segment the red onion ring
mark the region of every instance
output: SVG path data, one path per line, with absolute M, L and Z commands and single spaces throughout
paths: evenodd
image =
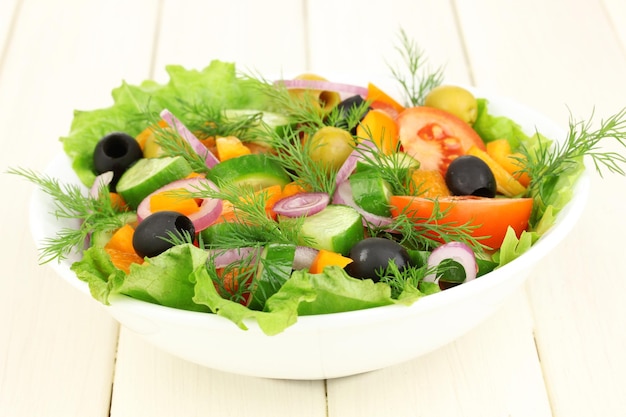
M 448 242 L 434 249 L 430 255 L 427 262 L 428 268 L 435 268 L 443 261 L 449 259 L 459 263 L 464 269 L 466 278 L 465 277 L 464 283 L 472 280 L 476 278 L 478 267 L 475 257 L 475 254 L 469 246 L 461 242 Z M 423 281 L 437 283 L 439 280 L 435 273 L 430 273 L 424 279 Z
M 363 218 L 363 224 L 366 225 L 370 224 L 379 227 L 386 226 L 392 223 L 392 219 L 389 217 L 379 216 L 366 211 L 356 204 L 353 198 L 350 184 L 348 180 L 347 180 L 338 185 L 338 186 L 333 197 L 333 204 L 341 204 L 349 206 L 353 208 L 359 212 Z
M 90 197 L 97 199 L 100 193 L 100 190 L 107 186 L 112 182 L 114 175 L 113 171 L 107 171 L 102 173 L 95 177 L 94 183 L 92 185 L 89 191 Z
M 182 188 L 191 192 L 198 191 L 207 186 L 217 189 L 214 183 L 207 179 L 202 177 L 195 177 L 175 181 L 160 188 L 155 191 L 142 200 L 137 209 L 138 222 L 140 222 L 152 213 L 150 206 L 150 200 L 153 195 L 163 192 Z M 214 223 L 222 212 L 222 200 L 211 198 L 203 198 L 199 211 L 188 216 L 194 225 L 196 232 L 200 231 Z
M 344 182 L 355 169 L 358 162 L 364 159 L 364 153 L 374 151 L 372 150 L 378 151 L 375 143 L 369 140 L 361 140 L 350 154 L 346 160 L 342 165 L 337 173 L 336 178 L 336 184 L 338 185 Z
M 288 89 L 297 89 L 320 90 L 327 91 L 342 92 L 354 95 L 359 95 L 366 98 L 369 90 L 365 87 L 341 83 L 319 80 L 295 79 L 290 80 L 279 80 L 275 81 L 275 84 L 282 84 Z
M 193 150 L 205 159 L 205 163 L 210 169 L 221 161 L 208 149 L 200 141 L 181 121 L 168 110 L 165 109 L 159 114 L 168 124 L 171 127 L 184 139 L 190 144 Z
M 301 192 L 281 199 L 275 203 L 272 209 L 275 213 L 288 217 L 297 217 L 311 215 L 315 214 L 323 210 L 330 203 L 330 198 L 328 194 L 320 192 L 316 193 L 308 192 Z

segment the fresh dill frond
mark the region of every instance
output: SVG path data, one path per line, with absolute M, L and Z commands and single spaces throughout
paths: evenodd
M 392 75 L 400 85 L 403 92 L 405 105 L 407 107 L 411 107 L 422 105 L 428 92 L 442 83 L 443 79 L 443 68 L 439 67 L 434 70 L 426 67 L 427 59 L 425 58 L 424 51 L 420 49 L 414 41 L 409 38 L 405 31 L 400 29 L 400 45 L 396 48 L 406 68 L 401 69 L 393 67 L 389 65 Z M 409 75 L 408 80 L 404 70 L 408 70 Z
M 239 259 L 226 265 L 218 270 L 215 260 L 219 253 L 210 252 L 206 265 L 208 274 L 213 282 L 218 293 L 222 298 L 246 305 L 250 294 L 250 288 L 256 276 L 257 268 L 257 259 L 258 251 L 253 250 L 243 256 Z
M 575 121 L 570 114 L 568 134 L 565 141 L 551 144 L 539 137 L 536 147 L 532 148 L 521 145 L 521 151 L 524 156 L 524 160 L 519 162 L 531 179 L 529 190 L 529 195 L 537 195 L 544 201 L 549 201 L 559 177 L 569 171 L 577 169 L 583 161 L 583 157 L 590 157 L 594 164 L 596 171 L 602 176 L 604 170 L 622 175 L 626 175 L 623 166 L 626 162 L 626 156 L 617 152 L 602 150 L 601 144 L 611 139 L 626 149 L 626 107 L 607 119 L 601 120 L 598 128 L 593 129 L 593 113 L 587 121 Z
M 413 170 L 418 168 L 419 164 L 411 157 L 407 153 L 398 152 L 399 146 L 391 154 L 385 154 L 377 149 L 374 136 L 370 129 L 366 128 L 364 130 L 366 137 L 357 137 L 357 141 L 368 141 L 373 144 L 371 148 L 365 147 L 357 147 L 362 163 L 376 169 L 378 173 L 390 186 L 393 195 L 412 195 L 411 186 L 412 182 L 411 177 Z M 384 130 L 380 135 L 384 137 Z
M 414 250 L 431 250 L 439 246 L 444 242 L 448 242 L 455 241 L 464 243 L 471 247 L 474 251 L 481 251 L 483 247 L 478 239 L 472 236 L 472 231 L 480 226 L 473 225 L 469 222 L 463 224 L 459 224 L 455 222 L 443 222 L 442 220 L 446 214 L 446 210 L 441 210 L 437 200 L 434 200 L 434 207 L 430 218 L 416 218 L 406 209 L 393 218 L 390 224 L 378 227 L 369 227 L 369 231 L 372 236 L 386 237 L 390 239 L 397 240 L 401 245 Z
M 326 113 L 321 109 L 318 101 L 313 92 L 305 90 L 300 94 L 292 94 L 285 86 L 279 82 L 274 83 L 264 80 L 256 85 L 259 94 L 267 98 L 270 103 L 269 106 L 277 109 L 289 120 L 290 124 L 297 125 L 306 125 L 318 129 L 326 125 Z
M 230 117 L 225 113 L 223 109 L 210 106 L 204 103 L 190 103 L 182 100 L 178 100 L 185 115 L 185 121 L 188 128 L 202 138 L 235 136 L 243 142 L 255 139 L 262 116 L 262 112 L 238 113 L 236 117 Z
M 58 231 L 55 237 L 46 238 L 41 249 L 39 258 L 41 263 L 46 263 L 55 260 L 63 260 L 74 250 L 83 248 L 92 233 L 103 231 L 111 231 L 123 226 L 125 222 L 125 217 L 120 215 L 125 211 L 112 202 L 107 186 L 102 187 L 97 198 L 86 195 L 82 187 L 74 184 L 62 184 L 59 180 L 33 170 L 21 168 L 13 168 L 8 170 L 9 174 L 17 175 L 36 185 L 45 193 L 52 197 L 55 208 L 52 213 L 58 219 L 75 219 L 80 220 L 75 228 L 64 228 Z
M 314 160 L 310 157 L 314 149 L 314 146 L 322 146 L 313 144 L 311 140 L 306 139 L 315 135 L 315 130 L 306 126 L 299 128 L 293 128 L 290 126 L 286 126 L 281 133 L 274 131 L 269 131 L 266 137 L 267 143 L 275 151 L 267 155 L 286 169 L 286 171 L 292 180 L 300 184 L 306 190 L 312 192 L 323 192 L 329 195 L 333 195 L 336 185 L 336 177 L 338 170 Z
M 428 269 L 425 267 L 421 267 L 410 265 L 407 266 L 401 270 L 393 260 L 389 260 L 387 268 L 377 274 L 380 281 L 389 285 L 391 289 L 391 297 L 396 299 L 409 287 L 417 289 L 420 283 L 428 273 Z
M 222 200 L 223 204 L 229 205 L 233 212 L 234 219 L 223 224 L 227 233 L 220 233 L 213 241 L 205 243 L 206 248 L 219 249 L 226 249 L 248 247 L 273 243 L 293 243 L 300 239 L 299 233 L 302 220 L 286 222 L 280 220 L 276 221 L 269 216 L 266 209 L 267 202 L 270 197 L 266 189 L 257 191 L 251 186 L 228 183 L 219 183 L 219 191 L 205 184 L 200 185 L 193 191 L 178 191 L 188 198 L 214 198 Z

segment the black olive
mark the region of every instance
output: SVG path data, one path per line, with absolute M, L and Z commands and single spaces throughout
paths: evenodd
M 405 269 L 410 263 L 410 258 L 408 253 L 405 248 L 398 243 L 388 239 L 373 237 L 362 240 L 353 246 L 348 255 L 353 261 L 344 268 L 349 275 L 356 278 L 365 279 L 371 279 L 376 282 L 380 280 L 380 274 L 386 270 L 391 259 L 395 263 L 399 270 Z
M 186 240 L 186 236 L 193 238 L 195 234 L 195 228 L 191 220 L 186 216 L 180 213 L 172 211 L 160 211 L 152 214 L 141 221 L 135 230 L 132 243 L 136 253 L 142 257 L 154 257 L 174 246 L 172 242 L 172 235 L 180 238 Z
M 339 117 L 334 126 L 345 129 L 348 129 L 348 116 L 353 109 L 362 108 L 363 104 L 365 100 L 359 95 L 355 95 L 347 98 L 340 102 L 336 107 L 337 108 Z M 350 134 L 356 135 L 356 125 L 351 128 Z M 359 121 L 364 117 L 367 112 L 367 109 L 364 109 Z
M 445 177 L 446 184 L 452 194 L 459 196 L 476 196 L 493 198 L 496 194 L 496 181 L 493 173 L 489 167 L 484 161 L 477 157 L 472 155 L 463 155 L 453 160 L 448 167 Z
M 93 158 L 94 165 L 97 175 L 109 171 L 113 171 L 114 176 L 110 187 L 113 192 L 116 184 L 123 173 L 133 164 L 143 156 L 142 150 L 136 140 L 131 136 L 125 133 L 119 132 L 115 132 L 107 135 L 100 139 L 95 148 Z

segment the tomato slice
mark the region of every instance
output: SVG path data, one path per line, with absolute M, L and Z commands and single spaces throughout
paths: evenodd
M 518 238 L 527 227 L 533 205 L 533 198 L 490 198 L 467 196 L 461 197 L 442 197 L 438 199 L 439 210 L 444 216 L 437 222 L 460 226 L 467 224 L 475 227 L 470 234 L 482 244 L 497 250 L 501 245 L 509 226 L 513 228 Z M 435 200 L 411 196 L 392 196 L 390 200 L 392 217 L 396 217 L 403 212 L 414 219 L 416 223 L 425 222 L 430 218 L 435 207 Z
M 450 162 L 457 157 L 465 154 L 470 147 L 474 145 L 485 151 L 485 146 L 480 136 L 474 131 L 472 127 L 458 117 L 439 109 L 421 106 L 406 109 L 398 115 L 397 120 L 399 135 L 399 139 L 404 151 L 419 161 L 423 169 L 430 170 L 439 170 L 444 176 Z

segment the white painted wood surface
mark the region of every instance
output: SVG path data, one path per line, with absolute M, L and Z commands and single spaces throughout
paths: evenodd
M 32 187 L 0 173 L 2 234 L 0 288 L 0 416 L 156 416 L 366 416 L 569 417 L 626 415 L 626 302 L 626 280 L 620 264 L 624 256 L 626 178 L 594 175 L 591 197 L 582 219 L 567 241 L 539 266 L 527 285 L 496 315 L 454 343 L 424 357 L 380 371 L 328 381 L 277 381 L 237 376 L 202 368 L 161 352 L 116 324 L 99 305 L 56 278 L 51 269 L 39 266 L 28 228 L 27 207 Z M 147 78 L 164 79 L 164 66 L 172 63 L 199 68 L 213 59 L 233 60 L 245 67 L 271 74 L 322 71 L 387 73 L 387 65 L 398 60 L 393 48 L 400 26 L 426 51 L 433 66 L 445 65 L 448 80 L 478 85 L 525 103 L 566 125 L 570 110 L 577 119 L 589 116 L 594 108 L 599 119 L 610 115 L 626 105 L 626 5 L 621 0 L 531 0 L 507 2 L 488 0 L 289 1 L 97 0 L 0 0 L 0 80 L 1 170 L 17 165 L 41 169 L 61 147 L 56 138 L 68 132 L 73 110 L 108 106 L 110 90 L 124 79 L 135 83 Z

